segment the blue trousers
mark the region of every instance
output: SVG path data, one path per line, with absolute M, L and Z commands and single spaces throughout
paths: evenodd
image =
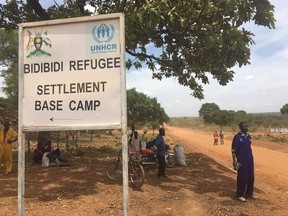
M 254 185 L 254 162 L 247 164 L 242 164 L 237 174 L 237 187 L 236 196 L 237 198 L 242 197 L 245 195 L 247 196 L 251 196 L 253 195 Z

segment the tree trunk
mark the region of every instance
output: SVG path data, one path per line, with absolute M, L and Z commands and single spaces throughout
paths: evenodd
M 47 131 L 40 131 L 38 134 L 38 141 L 37 148 L 40 149 L 46 145 L 49 140 L 51 140 L 51 132 Z

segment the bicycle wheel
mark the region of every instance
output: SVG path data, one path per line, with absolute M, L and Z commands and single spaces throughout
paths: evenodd
M 169 168 L 174 166 L 176 162 L 175 160 L 175 156 L 173 155 L 168 155 L 165 157 L 166 161 L 166 166 Z
M 139 188 L 143 185 L 145 176 L 144 170 L 142 166 L 139 162 L 131 161 L 129 161 L 129 178 L 133 187 L 138 189 Z
M 115 164 L 106 171 L 106 175 L 112 180 L 116 181 L 120 179 L 121 179 L 122 175 L 122 164 L 120 160 L 117 160 Z

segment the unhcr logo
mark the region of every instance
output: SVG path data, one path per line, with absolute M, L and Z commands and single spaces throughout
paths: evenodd
M 100 53 L 111 52 L 115 52 L 117 48 L 116 44 L 112 43 L 110 43 L 113 38 L 114 38 L 115 30 L 114 26 L 112 25 L 101 24 L 100 26 L 94 26 L 92 33 L 93 39 L 98 43 L 95 45 L 91 45 L 91 52 L 94 53 Z
M 111 41 L 114 36 L 115 30 L 114 26 L 112 25 L 110 25 L 110 27 L 105 24 L 101 24 L 99 27 L 97 26 L 94 27 L 92 32 L 94 40 L 98 43 L 109 42 Z

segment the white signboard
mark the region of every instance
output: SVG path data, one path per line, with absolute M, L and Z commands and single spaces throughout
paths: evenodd
M 125 49 L 124 30 L 121 26 L 121 14 L 99 16 L 80 18 L 75 18 L 32 23 L 25 23 L 20 25 L 19 44 L 20 57 L 19 84 L 20 97 L 19 102 L 23 113 L 22 120 L 22 129 L 48 130 L 71 129 L 94 129 L 121 128 L 121 121 L 123 105 L 122 96 L 124 91 L 126 97 L 125 70 Z

